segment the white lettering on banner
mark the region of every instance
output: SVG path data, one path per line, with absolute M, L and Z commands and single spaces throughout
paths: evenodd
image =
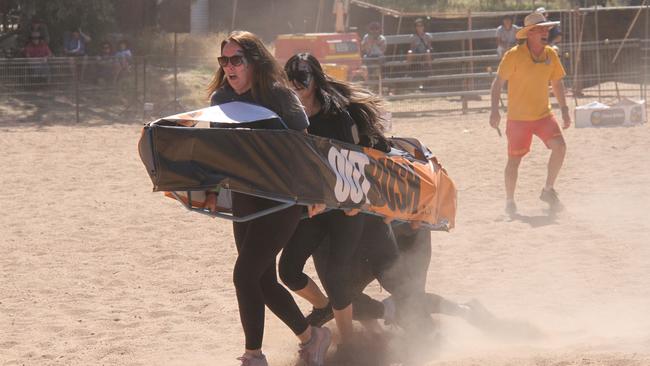
M 365 166 L 369 164 L 369 158 L 365 154 L 347 149 L 341 149 L 340 151 L 334 147 L 330 147 L 328 155 L 328 161 L 336 176 L 336 183 L 334 189 L 336 199 L 340 202 L 344 202 L 350 199 L 355 203 L 359 203 L 365 198 L 368 203 L 367 194 L 370 188 L 370 184 L 365 175 Z

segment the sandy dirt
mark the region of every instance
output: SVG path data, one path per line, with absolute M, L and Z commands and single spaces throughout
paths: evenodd
M 231 275 L 235 252 L 230 223 L 186 212 L 176 203 L 151 192 L 151 183 L 135 150 L 141 126 L 138 122 L 119 124 L 7 124 L 0 126 L 0 210 L 0 365 L 238 365 L 234 358 L 241 354 L 243 341 Z M 567 130 L 568 156 L 557 186 L 567 210 L 553 217 L 538 198 L 544 179 L 548 152 L 538 140 L 522 165 L 517 197 L 521 215 L 512 219 L 504 214 L 502 174 L 506 156 L 506 142 L 487 126 L 487 113 L 450 114 L 393 120 L 393 134 L 418 137 L 435 152 L 457 183 L 459 191 L 458 227 L 450 233 L 435 233 L 427 289 L 460 302 L 478 299 L 493 313 L 531 331 L 497 335 L 483 333 L 459 319 L 439 315 L 440 342 L 422 345 L 420 364 L 440 366 L 507 365 L 567 366 L 572 365 L 650 365 L 650 170 L 650 130 L 647 125 L 627 128 L 575 129 Z M 296 365 L 297 338 L 268 311 L 264 348 L 271 365 Z M 383 364 L 400 364 L 400 348 L 396 347 Z M 388 295 L 374 282 L 367 292 L 380 299 Z

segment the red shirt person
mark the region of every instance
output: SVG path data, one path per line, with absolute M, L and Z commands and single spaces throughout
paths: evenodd
M 24 48 L 24 53 L 25 57 L 30 58 L 39 58 L 51 57 L 52 53 L 47 43 L 43 41 L 41 36 L 37 33 L 33 33 L 31 36 L 30 41 Z

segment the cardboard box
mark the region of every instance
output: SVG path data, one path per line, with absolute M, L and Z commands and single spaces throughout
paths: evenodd
M 608 105 L 597 102 L 593 102 L 582 106 L 576 107 L 575 112 L 575 126 L 578 128 L 586 127 L 627 126 L 639 124 L 647 122 L 645 100 L 639 101 L 635 101 L 625 98 L 620 101 L 612 105 Z

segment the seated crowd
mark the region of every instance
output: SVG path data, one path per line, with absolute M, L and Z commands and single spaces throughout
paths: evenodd
M 123 39 L 117 42 L 117 50 L 115 50 L 112 43 L 108 40 L 101 42 L 99 54 L 92 56 L 88 50 L 87 44 L 91 42 L 91 38 L 79 29 L 74 29 L 65 34 L 61 56 L 70 58 L 70 64 L 74 74 L 82 80 L 86 79 L 86 69 L 89 68 L 88 80 L 97 83 L 101 81 L 112 84 L 116 82 L 131 70 L 133 63 L 133 54 L 127 41 Z M 49 47 L 49 34 L 46 24 L 34 17 L 28 30 L 27 40 L 21 50 L 21 55 L 29 59 L 29 77 L 49 80 L 51 76 L 50 65 L 48 58 L 56 56 Z

